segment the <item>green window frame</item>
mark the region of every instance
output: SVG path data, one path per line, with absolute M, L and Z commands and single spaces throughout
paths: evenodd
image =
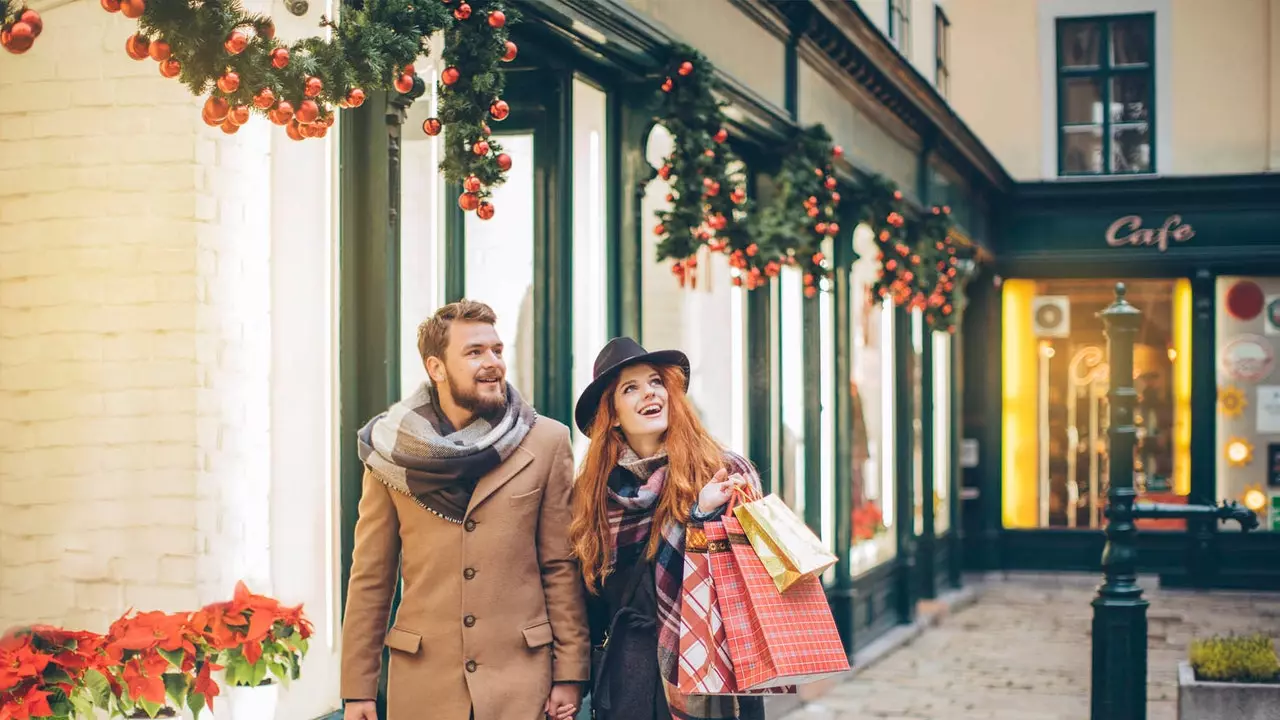
M 911 51 L 911 0 L 888 0 L 888 36 L 893 43 L 904 56 L 909 56 Z
M 1157 173 L 1156 155 L 1155 13 L 1058 18 L 1055 27 L 1058 165 L 1058 176 L 1138 175 Z M 1127 44 L 1116 42 L 1117 29 L 1122 28 L 1146 30 L 1145 60 L 1119 63 L 1116 56 L 1119 48 L 1129 49 Z M 1146 132 L 1146 158 L 1125 157 L 1118 164 L 1114 147 L 1117 135 Z M 1069 50 L 1063 41 L 1071 30 L 1083 30 L 1093 35 L 1094 47 L 1076 47 L 1078 51 L 1094 54 L 1093 60 L 1068 61 Z M 1069 140 L 1091 135 L 1098 137 L 1097 150 L 1101 156 L 1097 164 L 1074 159 L 1073 154 L 1087 148 Z M 1070 102 L 1072 96 L 1088 98 L 1075 91 L 1090 89 L 1095 88 L 1094 112 L 1083 118 Z M 1127 92 L 1117 92 L 1122 86 Z

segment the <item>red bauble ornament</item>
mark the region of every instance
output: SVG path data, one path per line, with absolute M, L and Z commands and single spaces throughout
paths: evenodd
M 228 94 L 234 93 L 239 89 L 240 81 L 238 74 L 234 72 L 228 71 L 219 78 L 217 82 L 217 86 L 223 93 Z
M 112 13 L 120 12 L 121 8 L 121 0 L 100 0 L 101 7 L 107 12 Z
M 246 49 L 250 38 L 242 31 L 237 29 L 230 32 L 224 42 L 224 48 L 229 55 L 238 55 Z
M 829 190 L 834 190 L 837 186 L 837 182 L 834 177 L 828 176 L 825 182 L 824 181 L 824 186 Z
M 472 152 L 477 156 L 483 157 L 489 153 L 490 147 L 488 141 L 481 140 L 472 145 Z
M 181 66 L 180 62 L 173 58 L 171 58 L 159 64 L 160 73 L 163 77 L 170 78 L 175 78 L 181 73 Z
M 308 76 L 304 82 L 304 95 L 309 98 L 313 98 L 319 95 L 323 88 L 323 83 L 320 78 L 313 76 Z
M 442 124 L 437 118 L 429 118 L 423 122 L 423 130 L 426 135 L 431 136 L 438 136 L 442 129 Z
M 25 23 L 30 26 L 33 34 L 33 39 L 39 37 L 43 29 L 43 23 L 40 15 L 34 10 L 27 9 L 19 16 L 19 22 Z
M 361 88 L 352 88 L 346 97 L 346 101 L 351 108 L 358 108 L 365 102 L 366 94 Z
M 517 57 L 518 49 L 517 44 L 511 41 L 507 41 L 505 44 L 505 52 L 502 58 L 502 62 L 511 62 Z
M 815 232 L 823 235 L 827 234 L 828 226 L 826 222 L 819 222 L 814 227 Z
M 145 11 L 145 0 L 121 0 L 120 6 L 122 14 L 129 19 L 137 19 L 141 17 Z
M 149 41 L 146 37 L 139 34 L 136 34 L 129 37 L 126 42 L 126 52 L 133 60 L 143 60 L 148 57 Z
M 293 119 L 295 111 L 291 104 L 287 101 L 282 100 L 277 105 L 275 111 L 282 121 L 280 124 L 286 123 Z
M 472 13 L 472 9 L 470 5 L 464 2 L 457 7 L 453 14 L 457 20 L 462 21 L 469 19 Z
M 0 31 L 0 45 L 13 54 L 22 54 L 29 50 L 34 43 L 34 34 L 30 26 L 25 23 L 17 22 L 7 29 Z
M 512 159 L 508 154 L 502 153 L 496 157 L 496 163 L 500 170 L 505 172 L 510 170 L 513 164 Z
M 241 127 L 233 122 L 229 118 L 220 125 L 223 132 L 228 135 L 235 134 Z
M 229 110 L 229 104 L 225 98 L 215 96 L 207 99 L 203 107 L 203 114 L 209 119 L 213 120 L 213 124 L 221 123 L 228 116 Z
M 461 76 L 460 71 L 455 67 L 449 66 L 442 72 L 441 77 L 442 82 L 447 86 L 451 86 L 457 83 Z
M 466 192 L 471 193 L 478 193 L 481 188 L 481 182 L 478 177 L 471 175 L 464 180 L 463 187 Z
M 1237 320 L 1248 321 L 1254 319 L 1262 312 L 1265 302 L 1265 296 L 1260 286 L 1251 281 L 1242 281 L 1234 284 L 1228 289 L 1225 299 L 1226 308 L 1229 314 Z
M 714 141 L 718 143 L 722 143 L 726 141 L 728 137 L 728 134 L 726 130 L 722 128 L 713 137 Z
M 842 146 L 837 145 L 832 148 L 832 156 L 835 158 L 839 158 L 843 156 L 844 152 Z
M 736 204 L 740 204 L 745 201 L 746 197 L 745 192 L 740 188 L 736 188 L 731 194 L 731 200 Z
M 832 192 L 830 198 L 833 205 L 839 204 L 841 197 L 838 192 Z
M 682 76 L 688 76 L 693 72 L 694 68 L 693 64 L 689 61 L 685 61 L 679 66 L 678 73 Z
M 246 105 L 238 105 L 233 108 L 228 115 L 228 120 L 238 126 L 246 125 L 250 118 L 250 108 Z
M 895 190 L 893 193 L 893 199 L 900 202 L 903 198 L 903 193 L 899 190 Z
M 508 103 L 502 100 L 496 100 L 491 105 L 489 110 L 490 114 L 496 121 L 500 121 L 504 120 L 508 117 L 510 110 Z
M 265 110 L 271 108 L 275 101 L 275 97 L 273 91 L 269 88 L 264 88 L 255 95 L 254 101 L 254 105 L 259 109 Z
M 296 120 L 301 124 L 309 124 L 315 122 L 319 115 L 319 109 L 317 103 L 313 100 L 310 99 L 302 101 L 295 113 Z
M 399 75 L 394 83 L 395 89 L 402 94 L 406 94 L 412 91 L 414 83 L 414 76 L 408 73 Z
M 286 133 L 289 138 L 297 141 L 301 141 L 305 139 L 305 137 L 302 133 L 301 128 L 296 122 L 289 122 L 286 127 Z
M 416 69 L 413 63 L 411 63 L 404 66 L 401 71 L 401 74 L 406 74 L 412 76 L 416 74 Z
M 288 66 L 290 59 L 290 54 L 287 48 L 276 48 L 270 54 L 272 66 L 278 69 L 282 69 Z
M 495 208 L 493 204 L 486 202 L 481 202 L 477 208 L 477 216 L 482 220 L 488 220 L 493 218 L 495 214 Z
M 154 61 L 161 62 L 168 59 L 171 55 L 171 47 L 165 40 L 157 40 L 150 43 L 148 50 L 148 54 Z
M 668 76 L 665 80 L 661 87 L 663 92 L 670 92 L 673 88 L 673 82 Z
M 827 233 L 833 236 L 838 234 L 840 230 L 840 226 L 836 223 L 832 223 L 828 224 Z
M 663 224 L 659 224 L 654 227 L 653 232 L 657 236 L 661 236 L 665 234 L 666 230 L 665 226 Z
M 476 210 L 479 205 L 479 197 L 473 193 L 464 193 L 459 196 L 458 203 L 461 209 L 465 211 L 471 211 Z
M 262 37 L 268 40 L 274 40 L 276 33 L 276 29 L 273 22 L 267 20 L 257 27 L 257 34 Z
M 501 10 L 496 10 L 489 13 L 487 21 L 490 27 L 497 29 L 502 28 L 506 22 L 505 14 Z

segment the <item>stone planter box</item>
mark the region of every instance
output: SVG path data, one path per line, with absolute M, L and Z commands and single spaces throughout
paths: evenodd
M 1198 681 L 1189 661 L 1179 663 L 1178 720 L 1280 720 L 1280 684 L 1266 684 L 1211 682 Z

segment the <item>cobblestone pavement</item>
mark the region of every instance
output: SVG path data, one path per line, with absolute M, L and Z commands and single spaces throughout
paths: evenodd
M 1013 575 L 986 580 L 978 589 L 977 602 L 944 619 L 909 643 L 787 716 L 783 720 L 864 720 L 871 717 L 898 720 L 1087 720 L 1089 716 L 1091 599 L 1099 578 L 1093 575 Z M 1189 639 L 1206 635 L 1263 631 L 1280 639 L 1280 594 L 1157 590 L 1155 577 L 1141 579 L 1149 605 L 1148 720 L 1173 720 L 1176 716 L 1176 665 L 1185 658 Z

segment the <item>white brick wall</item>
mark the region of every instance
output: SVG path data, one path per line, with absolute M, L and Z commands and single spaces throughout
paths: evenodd
M 46 30 L 28 55 L 0 57 L 0 628 L 41 621 L 101 631 L 125 609 L 180 609 L 227 597 L 238 578 L 292 603 L 305 601 L 319 632 L 300 684 L 283 698 L 279 717 L 307 719 L 336 706 L 331 557 L 325 557 L 332 448 L 329 416 L 331 349 L 328 147 L 319 140 L 297 145 L 259 118 L 230 138 L 200 122 L 200 103 L 181 84 L 159 77 L 155 63 L 130 61 L 122 48 L 136 24 L 87 2 L 46 12 Z M 314 33 L 321 6 L 300 19 L 260 1 L 254 9 L 272 11 L 283 37 Z M 315 254 L 272 266 L 273 252 Z M 295 517 L 305 518 L 292 528 L 271 519 Z M 297 537 L 284 554 L 272 546 Z M 273 385 L 273 367 L 287 372 Z

